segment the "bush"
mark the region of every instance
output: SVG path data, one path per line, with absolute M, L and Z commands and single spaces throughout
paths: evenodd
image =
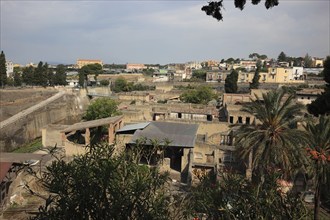
M 118 111 L 118 104 L 115 100 L 108 98 L 98 98 L 88 106 L 87 110 L 83 118 L 86 120 L 93 120 L 110 117 L 122 114 Z
M 101 80 L 100 83 L 101 86 L 108 86 L 109 85 L 109 81 L 107 80 Z
M 195 89 L 191 89 L 184 92 L 180 97 L 181 100 L 186 103 L 202 104 L 206 104 L 213 99 L 217 98 L 216 94 L 213 92 L 212 88 L 211 88 L 207 86 L 201 86 Z

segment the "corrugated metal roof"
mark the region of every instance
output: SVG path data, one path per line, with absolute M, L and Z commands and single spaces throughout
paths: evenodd
M 144 122 L 146 123 L 142 123 L 127 125 L 118 130 L 117 129 L 117 133 L 128 131 L 137 130 L 143 129 L 149 125 L 151 123 L 149 122 Z
M 162 143 L 166 139 L 170 141 L 169 146 L 178 147 L 182 147 L 193 148 L 195 144 L 196 137 L 198 128 L 198 124 L 171 123 L 169 122 L 151 122 L 145 129 L 141 130 L 137 130 L 129 143 L 133 144 L 140 138 L 147 138 L 148 140 L 152 139 L 152 140 L 156 139 Z

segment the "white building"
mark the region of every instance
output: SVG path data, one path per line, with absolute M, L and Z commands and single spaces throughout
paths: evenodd
M 190 62 L 185 63 L 185 69 L 189 68 L 192 69 L 197 69 L 195 70 L 200 69 L 202 68 L 201 62 L 194 61 L 190 61 Z
M 303 75 L 304 69 L 303 67 L 293 67 L 288 70 L 290 70 L 289 79 L 290 80 L 301 80 L 303 79 Z
M 13 62 L 9 61 L 6 61 L 6 71 L 7 77 L 8 77 L 13 74 L 14 70 L 14 66 Z

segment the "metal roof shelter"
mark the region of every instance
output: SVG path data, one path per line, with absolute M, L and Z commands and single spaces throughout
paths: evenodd
M 134 145 L 138 139 L 143 138 L 147 138 L 147 140 L 155 140 L 153 139 L 159 140 L 162 145 L 164 140 L 166 139 L 170 141 L 169 146 L 172 147 L 193 148 L 195 144 L 196 137 L 198 128 L 198 124 L 185 124 L 181 123 L 161 122 L 157 122 L 152 122 L 142 130 L 137 130 L 129 143 Z
M 84 130 L 82 129 L 97 127 L 112 123 L 115 123 L 123 118 L 123 116 L 114 116 L 116 117 L 111 117 L 94 120 L 90 121 L 80 122 L 67 127 L 68 128 L 63 129 L 62 132 L 68 132 L 80 130 Z
M 117 130 L 116 133 L 121 133 L 129 131 L 133 131 L 143 129 L 149 125 L 151 123 L 149 122 L 143 122 L 145 123 L 140 123 L 136 124 L 126 125 L 120 129 Z

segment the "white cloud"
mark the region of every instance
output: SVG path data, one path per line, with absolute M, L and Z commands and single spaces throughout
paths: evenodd
M 22 63 L 37 59 L 73 62 L 78 58 L 97 58 L 102 59 L 106 62 L 140 62 L 151 63 L 182 62 L 192 59 L 218 59 L 230 57 L 246 57 L 253 52 L 263 53 L 275 58 L 282 50 L 291 56 L 302 56 L 307 52 L 314 56 L 324 56 L 329 54 L 329 2 L 319 1 L 288 1 L 281 0 L 279 6 L 269 10 L 265 9 L 263 5 L 254 6 L 248 1 L 247 5 L 243 11 L 234 8 L 232 1 L 225 1 L 224 22 L 218 22 L 200 10 L 205 1 L 123 1 L 46 1 L 1 1 L 1 47 L 5 52 L 7 57 Z

